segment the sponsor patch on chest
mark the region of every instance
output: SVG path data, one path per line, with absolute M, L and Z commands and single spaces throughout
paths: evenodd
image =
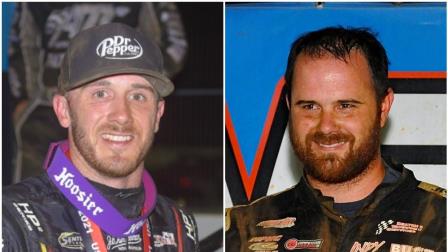
M 297 250 L 301 249 L 312 250 L 316 250 L 321 248 L 323 241 L 322 239 L 310 240 L 299 240 L 295 238 L 291 238 L 286 241 L 284 245 L 285 249 L 290 250 Z
M 276 250 L 278 247 L 278 243 L 274 242 L 257 242 L 259 243 L 254 243 L 249 246 L 249 249 L 253 251 L 269 251 Z
M 409 245 L 402 244 L 398 244 L 392 243 L 390 248 L 390 252 L 434 252 L 434 250 L 424 248 L 416 246 L 416 247 Z
M 267 220 L 260 222 L 255 226 L 257 226 L 265 228 L 286 228 L 293 227 L 295 224 L 296 218 L 294 217 L 285 217 L 287 218 L 272 220 Z
M 82 236 L 79 233 L 75 232 L 63 232 L 59 235 L 58 240 L 58 241 L 61 247 L 70 249 L 79 250 L 83 250 L 84 248 Z
M 385 243 L 385 241 L 380 241 L 382 242 L 377 241 L 373 242 L 365 242 L 361 243 L 357 241 L 352 245 L 350 252 L 375 252 L 379 250 Z
M 154 240 L 154 246 L 158 248 L 165 246 L 173 246 L 177 247 L 177 244 L 173 233 L 169 232 L 162 232 L 162 235 L 158 234 L 154 234 L 153 236 Z
M 408 223 L 404 222 L 396 221 L 390 219 L 386 221 L 382 221 L 377 225 L 377 229 L 375 233 L 377 236 L 385 231 L 390 232 L 400 232 L 411 233 L 415 233 L 419 232 L 423 230 L 423 225 L 416 224 L 412 223 Z

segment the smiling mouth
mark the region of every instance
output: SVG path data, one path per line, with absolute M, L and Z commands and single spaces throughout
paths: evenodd
M 326 149 L 333 149 L 341 146 L 345 144 L 346 143 L 344 140 L 343 142 L 339 142 L 330 144 L 317 143 L 318 145 L 319 146 Z
M 131 141 L 133 138 L 133 136 L 129 135 L 120 135 L 106 134 L 102 134 L 102 138 L 109 141 L 122 143 Z

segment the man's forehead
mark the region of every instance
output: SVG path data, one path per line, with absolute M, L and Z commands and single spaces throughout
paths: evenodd
M 133 75 L 118 75 L 105 77 L 86 84 L 85 87 L 94 86 L 98 86 L 98 85 L 102 86 L 105 85 L 110 86 L 115 84 L 118 86 L 124 86 L 138 88 L 149 88 L 154 89 L 154 85 L 152 84 L 150 79 L 144 77 L 139 75 L 135 75 L 131 74 Z

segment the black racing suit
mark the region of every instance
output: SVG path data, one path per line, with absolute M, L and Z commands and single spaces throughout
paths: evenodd
M 51 182 L 46 173 L 37 177 L 29 178 L 20 183 L 4 188 L 2 206 L 2 227 L 3 251 L 23 252 L 28 251 L 96 251 L 94 242 L 89 232 L 91 228 L 86 220 L 78 211 Z M 152 251 L 198 251 L 199 247 L 197 230 L 195 221 L 192 215 L 176 207 L 173 201 L 159 195 L 154 209 L 149 216 L 148 235 Z M 134 218 L 140 214 L 144 198 L 144 189 L 117 189 L 91 182 L 122 214 L 129 218 Z M 124 238 L 113 237 L 102 231 L 105 245 L 108 251 L 143 251 L 143 234 L 135 235 Z
M 320 191 L 313 189 L 304 178 L 295 187 L 274 195 L 265 197 L 245 206 L 236 206 L 226 210 L 226 251 L 287 251 L 291 250 L 336 252 L 379 251 L 415 252 L 446 251 L 446 190 L 430 184 L 416 180 L 412 172 L 401 165 L 387 165 L 400 172 L 395 183 L 383 183 L 378 186 L 351 219 L 335 211 L 333 198 L 322 196 Z

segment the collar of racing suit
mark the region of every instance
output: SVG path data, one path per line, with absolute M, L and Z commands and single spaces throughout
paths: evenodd
M 137 188 L 119 189 L 111 187 L 89 180 L 88 181 L 117 209 L 117 210 L 127 218 L 134 218 L 138 217 L 141 213 L 144 201 L 144 189 L 142 185 Z
M 417 181 L 414 183 L 404 183 L 412 180 L 412 175 L 409 170 L 405 169 L 402 165 L 397 164 L 384 157 L 383 161 L 386 167 L 393 170 L 393 174 L 399 174 L 399 178 L 391 180 L 389 179 L 383 181 L 368 197 L 366 197 L 363 204 L 354 216 L 367 216 L 374 210 L 377 208 L 380 202 L 382 207 L 387 207 L 387 202 L 381 202 L 385 198 L 393 191 L 398 190 L 406 190 L 416 186 Z M 334 205 L 334 199 L 331 197 L 325 196 L 318 190 L 310 186 L 304 175 L 303 177 L 303 183 L 299 183 L 298 189 L 301 186 L 306 188 L 305 190 L 309 192 L 310 197 L 314 199 L 315 204 L 320 205 L 324 213 L 329 217 L 336 220 L 341 220 L 341 213 L 335 210 Z M 392 203 L 393 203 L 393 200 L 388 202 Z M 407 186 L 400 186 L 405 185 Z

